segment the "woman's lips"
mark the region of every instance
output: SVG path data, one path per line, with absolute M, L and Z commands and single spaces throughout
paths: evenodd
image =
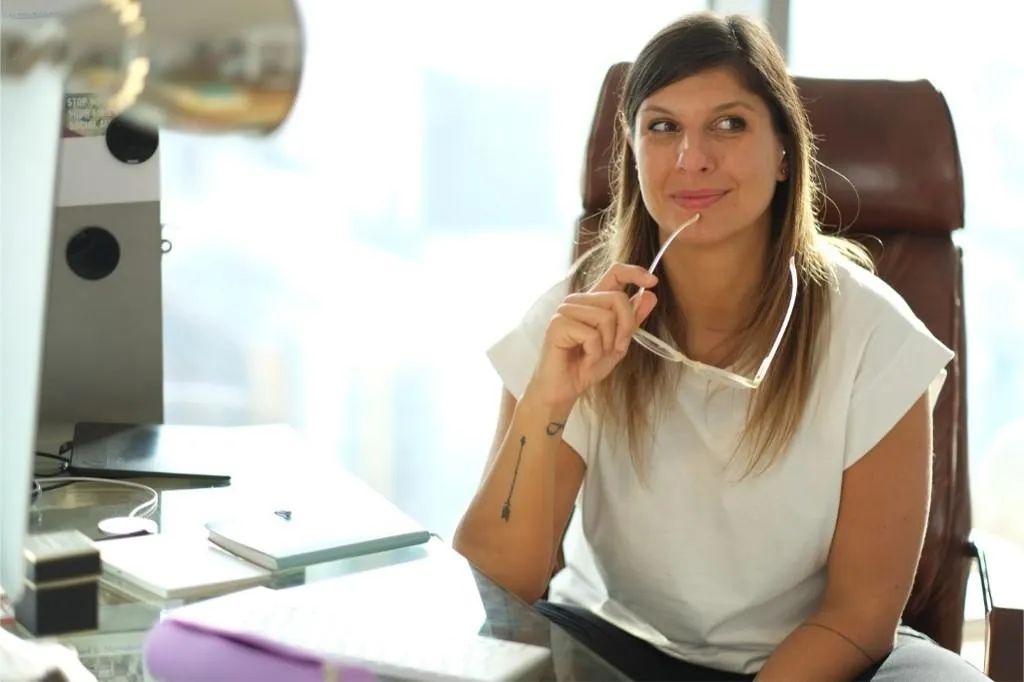
M 671 198 L 674 203 L 686 209 L 695 210 L 707 208 L 721 199 L 728 191 L 708 190 L 706 191 L 680 192 L 671 194 Z

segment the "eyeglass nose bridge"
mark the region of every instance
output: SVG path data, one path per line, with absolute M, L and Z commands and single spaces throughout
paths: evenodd
M 763 372 L 759 372 L 754 378 L 748 378 L 730 371 L 702 363 L 688 357 L 680 351 L 672 347 L 653 334 L 643 329 L 638 329 L 634 334 L 633 339 L 642 347 L 663 359 L 682 364 L 689 368 L 702 374 L 715 377 L 745 389 L 757 389 L 764 380 Z

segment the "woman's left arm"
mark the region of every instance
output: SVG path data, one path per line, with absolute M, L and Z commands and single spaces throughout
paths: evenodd
M 820 608 L 777 647 L 756 678 L 758 682 L 814 682 L 851 680 L 861 671 L 884 658 L 893 648 L 896 631 L 912 587 L 924 539 L 930 503 L 932 464 L 932 420 L 928 394 L 921 397 L 878 444 L 844 472 L 837 523 L 828 559 L 826 591 Z

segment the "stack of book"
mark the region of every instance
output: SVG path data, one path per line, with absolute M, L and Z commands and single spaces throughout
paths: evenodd
M 98 543 L 103 567 L 102 581 L 114 589 L 144 600 L 194 600 L 267 584 L 275 574 L 329 562 L 422 544 L 429 540 L 430 533 L 391 505 L 383 505 L 360 515 L 344 509 L 306 514 L 270 509 L 263 512 L 211 521 L 206 524 L 208 538 L 185 534 L 162 534 L 104 540 Z

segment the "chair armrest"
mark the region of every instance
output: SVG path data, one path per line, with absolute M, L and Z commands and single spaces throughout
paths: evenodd
M 1024 551 L 996 538 L 986 537 L 974 532 L 970 541 L 970 553 L 977 562 L 986 615 L 986 631 L 985 673 L 995 682 L 1018 682 L 1024 679 Z

